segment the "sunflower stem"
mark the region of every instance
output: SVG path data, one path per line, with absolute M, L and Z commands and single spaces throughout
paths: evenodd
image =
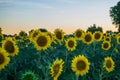
M 66 50 L 66 57 L 65 60 L 67 64 L 67 56 L 68 54 Z
M 79 75 L 76 75 L 76 80 L 79 80 Z
M 100 80 L 102 80 L 102 72 L 100 75 Z
M 37 61 L 37 65 L 41 66 L 40 65 L 41 61 L 40 62 L 41 58 L 41 52 L 37 53 L 39 54 L 39 57 Z
M 99 76 L 100 78 L 100 80 L 102 80 L 103 70 L 102 68 Z
M 14 67 L 14 73 L 16 76 L 16 67 Z M 14 63 L 16 66 L 16 61 L 14 57 Z
M 96 49 L 96 42 L 92 43 L 94 44 L 93 48 L 94 46 L 94 51 L 96 51 L 95 47 Z

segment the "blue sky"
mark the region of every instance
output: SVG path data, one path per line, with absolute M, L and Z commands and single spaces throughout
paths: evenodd
M 73 33 L 76 29 L 80 28 L 84 30 L 86 30 L 90 25 L 95 24 L 98 26 L 102 26 L 105 32 L 107 30 L 111 30 L 115 31 L 117 30 L 112 23 L 111 19 L 109 15 L 109 11 L 112 6 L 116 5 L 119 0 L 0 0 L 0 27 L 2 27 L 3 31 L 3 33 L 10 34 L 12 34 L 20 32 L 22 30 L 26 31 L 30 31 L 32 29 L 45 28 L 49 31 L 53 32 L 55 30 L 53 29 L 59 28 L 63 29 L 64 32 L 69 33 Z

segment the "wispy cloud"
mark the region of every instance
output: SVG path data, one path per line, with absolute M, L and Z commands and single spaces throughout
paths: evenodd
M 17 1 L 13 3 L 15 4 L 13 5 L 20 6 L 31 7 L 36 8 L 40 8 L 49 9 L 53 9 L 55 8 L 50 5 L 44 4 L 46 3 L 35 2 L 23 1 L 18 1 L 20 2 Z
M 78 0 L 61 0 L 67 3 L 74 4 L 78 2 Z
M 54 0 L 56 1 L 69 4 L 74 4 L 78 3 L 79 0 Z
M 2 9 L 2 11 L 5 11 L 6 9 L 10 9 L 13 5 L 13 2 L 16 0 L 0 0 L 0 13 Z
M 2 9 L 3 7 L 3 9 L 7 7 L 8 8 L 10 7 L 8 6 L 19 7 L 25 7 L 23 9 L 27 7 L 33 8 L 37 8 L 38 10 L 38 8 L 49 9 L 54 9 L 54 7 L 49 4 L 43 3 L 39 2 L 41 1 L 38 2 L 26 0 L 0 0 L 0 5 Z
M 16 0 L 0 0 L 0 4 L 6 3 L 10 3 Z

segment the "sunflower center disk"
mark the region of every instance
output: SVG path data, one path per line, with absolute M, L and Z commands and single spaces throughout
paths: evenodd
M 13 53 L 15 50 L 14 44 L 10 41 L 7 41 L 5 45 L 5 50 L 9 53 Z
M 85 37 L 85 41 L 88 42 L 90 42 L 92 39 L 90 35 L 86 35 Z
M 109 44 L 108 46 L 108 43 L 105 43 L 104 46 L 104 48 L 108 48 Z
M 80 31 L 76 33 L 76 35 L 78 38 L 81 37 L 82 33 Z
M 0 63 L 1 65 L 4 61 L 4 57 L 1 53 L 0 55 Z
M 68 45 L 71 49 L 74 45 L 74 42 L 70 40 L 68 43 Z
M 54 76 L 56 76 L 58 74 L 59 70 L 59 65 L 57 65 L 59 64 L 55 65 L 53 69 L 54 71 Z
M 106 41 L 110 41 L 110 38 L 106 38 Z
M 97 34 L 96 32 L 95 39 L 99 39 L 100 38 L 100 34 L 98 32 Z
M 37 40 L 37 44 L 42 47 L 46 46 L 47 42 L 47 41 L 46 37 L 42 36 L 40 36 Z
M 86 63 L 84 61 L 81 61 L 77 62 L 77 69 L 81 71 L 85 69 L 86 67 Z
M 22 32 L 21 31 L 20 36 L 24 36 L 24 34 L 26 33 Z
M 111 68 L 112 67 L 111 63 L 112 64 L 110 60 L 108 60 L 106 64 L 107 69 L 108 68 Z
M 61 32 L 57 32 L 56 35 L 57 39 L 61 40 L 62 38 L 62 33 Z

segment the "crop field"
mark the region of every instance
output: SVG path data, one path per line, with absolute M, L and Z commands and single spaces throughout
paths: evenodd
M 120 33 L 116 33 L 112 32 L 108 33 L 104 33 L 99 31 L 95 31 L 94 33 L 90 32 L 87 32 L 81 29 L 78 29 L 74 31 L 74 32 L 70 34 L 66 34 L 62 29 L 57 28 L 52 32 L 48 31 L 45 29 L 37 29 L 35 30 L 33 29 L 28 33 L 24 31 L 20 31 L 18 34 L 10 35 L 5 34 L 1 33 L 0 36 L 0 80 L 119 80 L 120 76 Z

